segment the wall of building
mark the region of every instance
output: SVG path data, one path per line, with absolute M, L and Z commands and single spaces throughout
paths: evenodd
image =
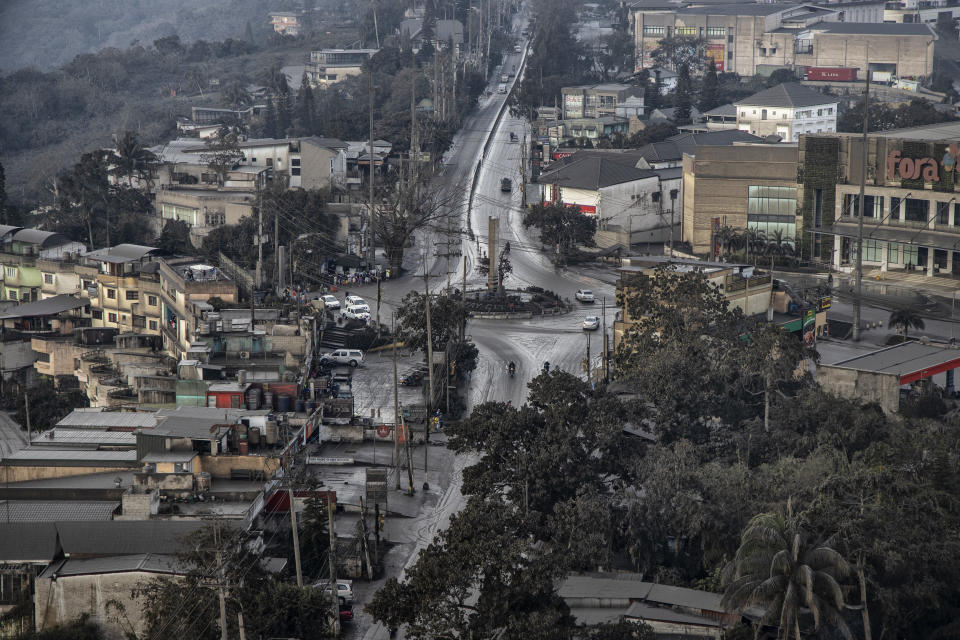
M 846 67 L 864 70 L 870 65 L 892 64 L 897 66 L 895 75 L 901 77 L 929 77 L 933 74 L 934 36 L 855 35 L 827 33 L 814 33 L 813 53 L 809 55 L 796 55 L 794 65 L 822 67 Z
M 54 580 L 47 578 L 36 578 L 34 602 L 37 629 L 73 621 L 82 614 L 89 614 L 92 621 L 100 625 L 107 640 L 124 640 L 127 636 L 125 627 L 121 623 L 132 625 L 137 634 L 142 636 L 146 629 L 142 614 L 142 603 L 132 597 L 131 592 L 138 584 L 166 574 L 158 574 L 147 572 L 126 572 L 120 573 L 74 576 L 61 576 Z M 119 615 L 115 608 L 107 606 L 110 601 L 121 604 L 125 610 L 125 616 Z
M 30 354 L 37 357 L 34 367 L 39 374 L 51 376 L 64 375 L 73 375 L 75 368 L 74 358 L 79 356 L 77 349 L 71 340 L 52 340 L 40 338 L 32 338 L 28 348 L 34 353 Z M 47 354 L 46 362 L 40 358 L 38 354 Z
M 797 186 L 797 147 L 785 145 L 740 145 L 729 147 L 698 147 L 695 157 L 684 156 L 684 190 L 688 197 L 684 199 L 683 222 L 683 240 L 691 244 L 695 254 L 709 254 L 712 235 L 713 218 L 720 218 L 720 225 L 740 229 L 747 229 L 749 186 Z M 796 220 L 798 232 L 801 228 L 801 219 Z
M 280 458 L 252 455 L 247 456 L 226 454 L 217 456 L 203 456 L 196 460 L 194 469 L 196 473 L 203 471 L 210 473 L 213 478 L 229 479 L 232 469 L 253 470 L 263 472 L 266 477 L 270 477 L 280 466 Z
M 821 387 L 842 397 L 867 402 L 877 402 L 888 415 L 897 412 L 899 408 L 899 376 L 893 375 L 859 371 L 826 365 L 821 365 L 817 367 L 816 380 Z
M 103 466 L 81 466 L 45 465 L 39 464 L 34 466 L 9 465 L 4 467 L 3 475 L 4 481 L 11 483 L 45 479 L 58 478 L 104 473 L 114 473 L 129 471 L 131 467 Z

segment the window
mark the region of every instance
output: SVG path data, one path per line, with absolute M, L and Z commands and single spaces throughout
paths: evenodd
M 899 255 L 900 247 L 899 243 L 888 243 L 888 261 L 891 263 L 899 263 Z
M 96 320 L 102 320 L 103 316 L 103 312 L 102 311 L 97 309 L 92 309 L 91 314 L 92 318 Z
M 116 290 L 114 289 L 107 289 L 106 291 L 108 300 L 109 299 L 116 299 Z
M 291 166 L 294 167 L 300 167 L 301 165 L 301 159 L 299 158 L 292 158 L 291 161 Z
M 258 160 L 254 157 L 252 157 L 251 160 L 252 163 L 256 163 L 257 161 Z
M 818 109 L 817 111 L 817 115 L 820 116 L 824 115 L 823 114 L 823 109 Z
M 0 604 L 14 604 L 18 602 L 26 586 L 21 575 L 12 574 L 0 574 Z
M 8 293 L 8 299 L 11 300 L 17 300 L 18 298 L 17 291 L 15 290 L 9 290 Z
M 266 160 L 266 164 L 268 167 L 272 167 L 273 165 L 273 159 L 271 158 L 267 158 Z
M 785 242 L 793 243 L 796 236 L 796 187 L 766 186 L 748 186 L 748 209 L 747 226 L 772 238 L 780 231 Z
M 145 328 L 146 324 L 146 320 L 145 316 L 139 315 L 132 315 L 132 326 L 136 328 Z
M 205 226 L 221 226 L 225 224 L 225 214 L 221 213 L 211 213 L 205 214 Z
M 913 198 L 907 198 L 905 204 L 905 213 L 904 217 L 906 221 L 927 223 L 929 218 L 929 201 Z
M 903 265 L 911 265 L 918 266 L 920 263 L 918 253 L 918 247 L 915 245 L 903 245 Z
M 716 37 L 723 38 L 726 34 L 726 29 L 723 27 L 707 27 L 706 31 L 707 37 Z
M 662 195 L 658 192 L 655 192 L 651 194 L 651 198 L 652 202 L 657 203 L 661 202 L 660 201 L 660 195 Z
M 696 27 L 676 27 L 676 36 L 697 36 L 698 32 Z
M 147 299 L 148 305 L 153 306 L 157 306 L 158 302 L 158 300 L 157 296 L 152 295 L 148 295 Z
M 148 324 L 149 324 L 149 329 L 154 331 L 158 330 L 158 322 L 155 320 L 150 320 Z
M 108 322 L 116 323 L 117 321 L 117 314 L 115 313 L 108 313 Z
M 670 190 L 670 199 L 672 200 L 676 200 L 678 196 L 678 191 L 677 189 L 674 189 Z
M 6 277 L 11 278 L 17 277 L 16 276 L 16 268 L 14 267 L 7 267 L 6 270 Z
M 882 245 L 885 244 L 880 241 L 874 240 L 865 240 L 863 242 L 863 260 L 871 262 L 881 262 L 883 259 Z
M 45 363 L 49 363 L 51 359 L 49 353 L 39 352 L 37 354 L 37 361 Z
M 295 167 L 291 169 L 291 175 L 294 176 L 300 176 L 301 174 L 301 168 L 299 167 Z
M 767 49 L 764 47 L 760 47 L 760 56 L 766 56 L 767 54 Z
M 832 115 L 833 113 L 833 108 L 831 107 L 826 110 L 827 115 Z
M 770 55 L 775 55 L 777 51 L 777 49 L 776 47 L 772 47 L 770 50 Z
M 125 299 L 129 301 L 135 301 L 139 299 L 139 292 L 135 290 L 127 290 L 125 293 Z
M 54 282 L 54 278 L 53 274 L 44 274 L 44 283 L 47 284 L 51 284 L 51 286 Z
M 950 224 L 950 203 L 940 202 L 936 202 L 936 225 L 945 225 L 945 226 Z
M 327 80 L 333 82 L 337 81 L 339 75 L 335 74 L 327 74 Z
M 789 114 L 787 112 L 783 112 L 782 115 L 782 119 L 787 119 Z
M 660 36 L 665 35 L 665 27 L 657 25 L 644 25 L 643 30 L 643 35 L 648 36 Z

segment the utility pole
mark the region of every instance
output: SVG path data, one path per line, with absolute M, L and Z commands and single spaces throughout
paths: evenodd
M 587 338 L 586 353 L 586 357 L 584 363 L 584 369 L 586 373 L 586 378 L 588 383 L 592 382 L 591 381 L 591 375 L 590 368 L 591 356 L 590 352 L 591 342 L 591 337 L 589 332 L 585 332 Z
M 463 261 L 462 282 L 462 290 L 461 296 L 464 309 L 464 316 L 466 316 L 466 294 L 467 272 L 467 258 L 464 254 L 462 261 Z M 460 338 L 462 342 L 465 338 L 465 318 L 460 327 Z
M 860 340 L 862 281 L 863 220 L 865 212 L 865 189 L 867 176 L 869 151 L 868 151 L 869 101 L 870 77 L 869 64 L 867 64 L 864 99 L 861 176 L 858 203 L 858 220 L 857 249 L 855 275 L 855 286 L 856 290 L 853 309 L 853 331 L 852 338 L 855 342 Z
M 263 215 L 262 186 L 261 181 L 258 177 L 257 185 L 258 215 L 258 226 L 257 239 L 258 257 L 256 267 L 256 288 L 262 287 L 263 277 Z
M 221 640 L 228 640 L 226 609 L 226 598 L 223 568 L 220 531 L 220 524 L 218 520 L 214 522 L 214 528 L 218 582 L 218 593 L 220 617 Z
M 300 550 L 293 489 L 288 487 L 289 508 L 290 514 L 292 533 L 295 567 L 298 588 L 302 588 L 303 584 L 300 555 Z
M 328 527 L 329 533 L 329 555 L 328 559 L 329 571 L 329 582 L 332 602 L 333 624 L 333 631 L 335 636 L 339 636 L 340 631 L 339 610 L 339 592 L 337 587 L 336 572 L 336 537 L 334 528 L 333 509 L 333 505 L 330 492 L 328 490 L 327 495 Z
M 373 76 L 372 72 L 368 72 L 369 114 L 369 208 L 367 251 L 367 260 L 368 268 L 372 268 L 375 263 L 375 222 L 376 216 L 374 198 L 374 176 L 375 172 L 374 149 L 374 93 Z
M 280 293 L 283 279 L 283 273 L 280 253 L 279 250 L 279 214 L 278 207 L 275 207 L 274 216 L 274 241 L 275 263 L 276 263 L 274 279 L 277 293 Z
M 395 311 L 392 315 L 391 326 L 391 334 L 393 343 L 392 348 L 393 371 L 394 391 L 394 402 L 395 416 L 393 432 L 394 449 L 393 454 L 396 477 L 396 482 L 395 489 L 400 490 L 400 471 L 401 467 L 399 451 L 399 437 L 400 415 L 398 397 L 397 349 L 397 335 L 395 329 Z
M 419 152 L 417 136 L 416 101 L 416 58 L 411 45 L 411 63 L 410 86 L 410 116 L 411 120 L 410 141 L 410 149 L 408 155 L 408 161 L 410 164 L 409 171 L 411 178 L 413 175 L 413 164 L 415 156 L 419 158 Z
M 425 491 L 429 490 L 428 475 L 428 459 L 429 445 L 430 423 L 432 416 L 434 400 L 434 378 L 433 355 L 430 303 L 430 296 L 428 279 L 430 275 L 424 265 L 425 299 L 426 328 L 427 332 L 427 349 L 429 384 L 426 412 L 427 416 L 425 428 L 424 447 L 424 465 L 425 463 L 423 489 Z
M 408 476 L 408 495 L 410 496 L 414 495 L 413 478 L 413 464 L 411 446 L 412 432 L 403 421 L 401 416 L 401 427 L 404 438 L 407 462 Z
M 603 357 L 604 379 L 605 382 L 609 382 L 609 378 L 610 374 L 609 369 L 609 354 L 608 335 L 606 327 L 605 314 L 605 296 L 602 300 L 602 323 L 601 327 L 603 331 Z
M 27 441 L 28 447 L 31 446 L 32 438 L 32 433 L 30 417 L 29 394 L 29 389 L 25 389 L 24 392 L 25 409 L 26 423 L 28 434 L 28 439 Z
M 526 163 L 527 165 L 526 154 L 527 150 L 526 133 L 524 133 L 522 138 L 521 157 L 520 174 L 521 178 L 520 182 L 521 192 L 521 198 L 522 208 L 526 210 L 527 204 L 527 198 L 525 186 L 526 182 Z

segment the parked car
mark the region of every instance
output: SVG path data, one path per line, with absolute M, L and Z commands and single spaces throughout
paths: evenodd
M 341 623 L 353 622 L 354 617 L 353 611 L 352 609 L 352 605 L 346 604 L 341 604 L 339 607 L 339 618 Z
M 355 367 L 363 363 L 364 355 L 362 351 L 353 349 L 340 349 L 324 355 L 320 357 L 320 365 L 333 363 L 340 365 L 347 365 Z
M 337 588 L 337 594 L 340 599 L 341 604 L 348 604 L 352 603 L 354 597 L 351 580 L 337 580 L 336 586 Z M 322 589 L 324 593 L 330 593 L 329 580 L 321 581 L 314 584 L 314 588 Z
M 512 181 L 508 178 L 504 177 L 501 181 L 501 192 L 510 192 L 512 189 Z
M 368 303 L 362 297 L 354 295 L 350 295 L 345 298 L 346 307 L 347 306 L 365 305 Z
M 370 308 L 364 304 L 362 305 L 356 305 L 347 307 L 345 311 L 342 312 L 342 316 L 346 319 L 351 320 L 360 320 L 365 322 L 371 319 Z
M 320 299 L 328 310 L 338 310 L 341 308 L 341 304 L 339 300 L 333 295 L 328 294 L 320 297 Z
M 575 298 L 579 301 L 583 303 L 595 303 L 595 298 L 593 292 L 590 290 L 578 289 L 575 294 Z
M 599 329 L 600 325 L 600 321 L 599 317 L 595 316 L 588 316 L 583 320 L 582 327 L 584 331 L 591 331 Z

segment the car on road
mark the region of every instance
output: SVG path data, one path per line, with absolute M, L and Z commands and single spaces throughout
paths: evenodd
M 354 295 L 348 295 L 345 299 L 346 306 L 366 305 L 368 303 L 362 297 Z
M 508 93 L 507 92 L 507 88 L 505 83 L 500 83 L 498 86 L 497 93 L 502 94 Z
M 360 320 L 364 322 L 370 320 L 371 316 L 369 307 L 365 304 L 357 305 L 348 306 L 342 313 L 342 317 L 348 320 Z
M 514 48 L 514 52 L 517 53 L 522 53 L 523 49 L 522 49 L 521 45 L 516 45 Z
M 585 303 L 595 303 L 595 297 L 592 291 L 583 289 L 578 289 L 575 294 L 575 298 L 580 302 Z
M 339 609 L 339 618 L 341 623 L 352 622 L 354 618 L 354 614 L 352 609 L 352 605 L 346 604 L 340 604 Z
M 364 355 L 362 351 L 354 349 L 340 349 L 335 351 L 325 354 L 320 357 L 320 365 L 331 364 L 347 365 L 355 367 L 363 363 Z
M 326 295 L 320 296 L 319 300 L 323 302 L 327 310 L 339 310 L 341 307 L 341 303 L 334 295 Z
M 512 192 L 512 181 L 508 178 L 504 177 L 501 181 L 501 186 L 500 188 L 502 192 Z
M 336 585 L 337 589 L 337 593 L 341 603 L 352 603 L 354 595 L 351 580 L 337 580 Z M 322 589 L 324 593 L 330 593 L 329 580 L 321 581 L 314 584 L 314 588 Z
M 591 331 L 599 329 L 600 325 L 600 320 L 598 316 L 588 316 L 583 320 L 582 327 L 584 331 Z

